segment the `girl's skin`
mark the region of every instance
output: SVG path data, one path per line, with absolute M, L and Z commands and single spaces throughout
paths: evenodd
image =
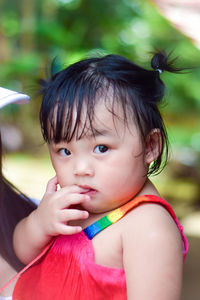
M 137 196 L 148 194 L 159 195 L 157 191 L 147 176 L 149 164 L 156 159 L 160 152 L 160 130 L 154 129 L 148 136 L 143 146 L 138 128 L 129 114 L 128 119 L 128 125 L 124 122 L 122 110 L 120 104 L 115 104 L 115 117 L 109 110 L 108 104 L 102 99 L 96 104 L 94 121 L 93 125 L 95 132 L 91 130 L 89 124 L 84 129 L 84 135 L 79 139 L 73 138 L 69 143 L 62 141 L 56 144 L 52 142 L 48 145 L 52 162 L 56 175 L 48 184 L 46 192 L 42 201 L 38 208 L 17 225 L 14 236 L 14 244 L 17 255 L 26 264 L 38 255 L 46 244 L 50 241 L 52 237 L 61 234 L 73 234 L 78 232 L 114 209 L 126 203 Z M 94 249 L 96 263 L 113 268 L 124 268 L 127 282 L 127 295 L 128 299 L 144 300 L 148 299 L 157 300 L 176 300 L 180 299 L 183 260 L 182 253 L 182 244 L 179 232 L 175 223 L 166 210 L 161 205 L 144 204 L 131 211 L 123 218 L 93 238 L 92 242 Z M 83 125 L 86 117 L 83 112 Z M 56 189 L 59 183 L 60 189 Z

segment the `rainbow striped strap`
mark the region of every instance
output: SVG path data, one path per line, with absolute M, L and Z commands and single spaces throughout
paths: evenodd
M 139 196 L 131 200 L 127 203 L 111 212 L 106 216 L 103 217 L 83 230 L 86 236 L 91 240 L 94 236 L 107 227 L 121 219 L 124 215 L 134 208 L 144 203 L 154 203 L 159 204 L 166 208 L 169 213 L 174 220 L 180 232 L 183 244 L 183 261 L 185 260 L 189 245 L 187 240 L 184 234 L 184 232 L 183 228 L 179 222 L 172 208 L 166 201 L 159 197 L 154 195 L 142 195 L 144 196 Z
M 92 224 L 83 230 L 86 235 L 90 240 L 101 231 L 107 227 L 115 223 L 119 220 L 128 212 L 135 207 L 141 203 L 145 202 L 149 202 L 152 201 L 151 197 L 155 197 L 147 195 L 149 196 L 144 195 L 146 196 L 140 196 L 133 199 L 119 208 L 116 209 Z

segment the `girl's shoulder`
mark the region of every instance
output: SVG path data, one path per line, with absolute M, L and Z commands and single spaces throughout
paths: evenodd
M 133 209 L 128 212 L 124 219 L 124 225 L 127 231 L 138 232 L 143 232 L 147 234 L 152 231 L 159 233 L 167 233 L 167 231 L 174 232 L 179 231 L 177 227 L 177 219 L 175 214 L 168 202 L 161 198 L 153 195 L 152 200 L 148 201 L 141 199 L 137 205 Z M 152 196 L 145 196 L 147 198 Z
M 123 224 L 122 237 L 123 247 L 131 247 L 141 249 L 143 251 L 144 248 L 152 249 L 152 250 L 165 252 L 170 251 L 169 247 L 172 247 L 180 250 L 180 253 L 182 253 L 182 239 L 180 229 L 179 227 L 180 225 L 172 209 L 168 203 L 164 200 L 158 197 L 154 197 L 157 202 L 152 201 L 142 202 L 128 213 L 123 220 Z
M 150 298 L 155 299 L 160 299 L 160 295 L 164 294 L 165 295 L 163 299 L 169 299 L 171 294 L 178 294 L 181 288 L 181 280 L 182 276 L 183 260 L 187 251 L 187 243 L 181 230 L 181 226 L 178 221 L 170 205 L 161 198 L 152 196 L 153 201 L 149 201 L 145 198 L 133 209 L 129 211 L 123 220 L 121 236 L 123 257 L 123 264 L 127 280 L 127 292 L 129 296 L 142 295 L 140 294 L 148 290 L 148 296 L 151 292 Z M 157 287 L 157 289 L 152 289 L 153 285 Z

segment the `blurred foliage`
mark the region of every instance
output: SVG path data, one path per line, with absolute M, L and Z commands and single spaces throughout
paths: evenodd
M 23 132 L 25 142 L 22 150 L 33 153 L 38 153 L 42 142 L 39 126 L 38 114 L 40 105 L 40 99 L 37 95 L 38 90 L 37 79 L 47 76 L 52 61 L 56 57 L 56 71 L 80 59 L 90 56 L 114 53 L 126 56 L 135 62 L 150 69 L 150 60 L 154 49 L 165 49 L 169 54 L 172 50 L 172 57 L 177 57 L 177 67 L 189 67 L 193 68 L 182 74 L 170 74 L 166 72 L 160 76 L 167 86 L 165 100 L 161 108 L 167 127 L 171 144 L 175 150 L 175 154 L 166 172 L 167 176 L 161 176 L 157 182 L 160 186 L 163 195 L 170 199 L 177 199 L 180 210 L 180 215 L 184 215 L 186 202 L 185 197 L 194 203 L 199 203 L 200 193 L 200 93 L 200 51 L 195 47 L 190 39 L 177 30 L 162 16 L 150 0 L 30 0 L 1 0 L 0 5 L 0 62 L 1 66 L 0 79 L 0 85 L 11 89 L 29 94 L 32 98 L 31 104 L 22 107 L 11 105 L 1 110 L 1 124 L 12 123 Z M 179 205 L 182 200 L 182 207 Z
M 169 129 L 174 127 L 172 140 L 179 145 L 185 145 L 199 149 L 199 137 L 200 87 L 199 83 L 200 75 L 200 68 L 195 68 L 200 65 L 200 52 L 189 39 L 176 30 L 166 19 L 162 17 L 157 9 L 150 1 L 129 0 L 19 0 L 1 0 L 0 7 L 0 61 L 1 65 L 0 84 L 2 86 L 29 94 L 33 99 L 32 103 L 26 107 L 20 108 L 5 108 L 1 116 L 2 120 L 16 121 L 23 130 L 27 138 L 35 139 L 38 133 L 38 112 L 40 105 L 40 99 L 36 96 L 38 88 L 36 82 L 37 78 L 46 76 L 47 68 L 55 57 L 59 69 L 67 65 L 87 56 L 100 55 L 110 53 L 122 54 L 145 67 L 150 67 L 151 52 L 158 48 L 165 49 L 169 52 L 173 50 L 172 57 L 178 56 L 177 64 L 181 67 L 196 67 L 189 72 L 181 75 L 164 73 L 162 77 L 167 87 L 166 98 L 166 104 L 163 108 L 164 115 Z

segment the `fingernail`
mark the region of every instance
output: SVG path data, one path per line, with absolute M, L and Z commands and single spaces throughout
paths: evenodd
M 90 196 L 89 195 L 85 195 L 85 199 L 86 201 L 90 200 Z
M 77 233 L 82 231 L 82 227 L 79 226 L 76 228 L 77 232 Z
M 84 212 L 83 210 L 83 216 L 86 220 L 89 216 L 89 213 L 85 210 Z

